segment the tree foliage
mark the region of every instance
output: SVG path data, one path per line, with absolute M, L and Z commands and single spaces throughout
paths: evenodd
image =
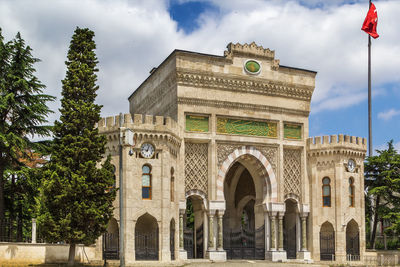
M 368 157 L 365 163 L 365 184 L 367 188 L 367 216 L 371 216 L 373 224 L 371 229 L 370 242 L 371 246 L 374 247 L 376 234 L 377 224 L 379 221 L 386 220 L 392 224 L 387 230 L 394 230 L 400 233 L 400 161 L 400 156 L 395 149 L 392 141 L 388 142 L 388 148 L 384 150 L 377 150 L 378 155 L 370 157 Z
M 66 77 L 62 82 L 61 119 L 55 122 L 54 131 L 54 138 L 50 162 L 44 168 L 44 180 L 40 195 L 40 215 L 38 220 L 42 233 L 49 242 L 64 241 L 70 244 L 70 265 L 71 263 L 71 251 L 77 243 L 92 244 L 106 230 L 106 226 L 113 213 L 113 203 L 116 193 L 114 186 L 114 169 L 110 162 L 110 156 L 101 164 L 105 150 L 106 138 L 98 133 L 96 124 L 100 119 L 101 105 L 95 104 L 96 92 L 99 88 L 96 84 L 98 70 L 96 66 L 98 61 L 94 51 L 96 47 L 94 40 L 94 33 L 88 29 L 77 28 L 72 37 L 66 61 L 67 68 Z
M 0 220 L 4 218 L 5 209 L 4 196 L 5 172 L 14 171 L 20 171 L 25 164 L 26 160 L 30 158 L 32 151 L 40 151 L 43 147 L 40 142 L 34 142 L 30 139 L 34 136 L 46 136 L 50 134 L 51 127 L 43 124 L 47 122 L 47 116 L 51 111 L 46 104 L 48 101 L 52 101 L 56 98 L 43 93 L 44 86 L 35 75 L 35 70 L 34 65 L 41 60 L 33 57 L 31 48 L 26 45 L 19 32 L 13 40 L 5 42 L 0 30 Z

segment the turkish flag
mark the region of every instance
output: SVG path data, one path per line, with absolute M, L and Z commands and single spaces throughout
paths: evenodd
M 379 37 L 379 36 L 376 30 L 377 26 L 378 19 L 377 12 L 375 5 L 372 2 L 369 9 L 369 10 L 363 24 L 361 29 L 371 36 L 375 39 Z

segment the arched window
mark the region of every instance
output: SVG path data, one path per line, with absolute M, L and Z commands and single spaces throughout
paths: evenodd
M 171 202 L 174 202 L 174 169 L 175 168 L 171 167 L 171 174 L 170 189 L 170 198 Z
M 349 179 L 349 205 L 350 207 L 354 207 L 354 180 L 351 176 Z
M 331 193 L 330 178 L 326 177 L 322 180 L 323 185 L 322 188 L 323 208 L 324 207 L 330 207 L 331 205 Z
M 142 199 L 151 199 L 151 167 L 148 165 L 143 165 L 142 170 Z

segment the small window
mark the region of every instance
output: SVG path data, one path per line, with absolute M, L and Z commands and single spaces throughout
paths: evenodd
M 349 179 L 349 205 L 350 207 L 354 207 L 354 194 L 355 196 L 354 191 L 354 180 L 351 176 Z
M 331 193 L 330 178 L 326 177 L 322 180 L 323 185 L 322 188 L 323 208 L 324 207 L 331 207 Z
M 143 165 L 142 170 L 142 199 L 151 199 L 151 167 L 148 165 Z
M 170 189 L 170 201 L 173 202 L 174 202 L 174 190 L 175 192 L 174 188 L 175 190 L 174 185 L 174 169 L 172 166 L 171 170 L 171 174 Z

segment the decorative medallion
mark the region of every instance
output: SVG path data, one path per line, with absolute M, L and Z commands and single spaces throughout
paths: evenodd
M 254 60 L 247 60 L 244 65 L 244 68 L 247 73 L 255 75 L 260 73 L 261 69 L 261 64 L 258 62 Z

